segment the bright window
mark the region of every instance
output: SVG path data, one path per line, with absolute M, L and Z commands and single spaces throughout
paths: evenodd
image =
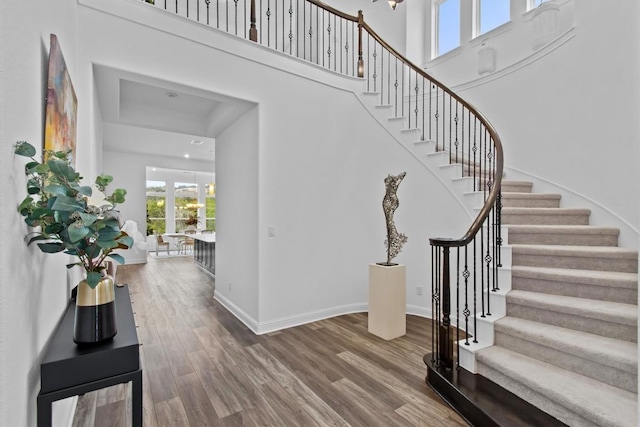
M 146 181 L 146 205 L 147 225 L 147 235 L 158 234 L 163 234 L 166 230 L 166 182 L 162 181 Z
M 528 0 L 529 5 L 528 10 L 531 10 L 537 7 L 541 4 L 550 0 Z
M 197 207 L 194 206 L 198 203 L 198 195 L 197 184 L 193 183 L 187 183 L 175 182 L 175 229 L 178 231 L 183 231 L 192 224 L 195 228 L 200 228 L 197 223 L 201 222 L 197 216 Z M 194 220 L 198 222 L 193 224 Z
M 436 25 L 436 48 L 437 52 L 436 56 L 442 55 L 460 46 L 460 0 L 444 0 L 436 3 L 436 12 L 437 16 Z
M 479 6 L 479 34 L 483 34 L 505 23 L 510 21 L 510 0 L 478 0 Z M 541 0 L 535 0 L 539 2 Z

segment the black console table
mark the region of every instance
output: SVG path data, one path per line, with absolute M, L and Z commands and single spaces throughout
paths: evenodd
M 71 302 L 59 326 L 54 333 L 47 347 L 41 366 L 41 389 L 37 399 L 37 427 L 51 427 L 52 403 L 55 401 L 114 385 L 132 381 L 132 426 L 141 427 L 143 418 L 142 397 L 142 371 L 140 367 L 139 346 L 128 287 L 127 285 L 115 289 L 117 321 L 118 332 L 114 338 L 108 342 L 89 346 L 79 346 L 73 342 L 73 331 L 75 304 Z

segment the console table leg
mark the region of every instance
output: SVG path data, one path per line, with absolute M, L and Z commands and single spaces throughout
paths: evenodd
M 132 427 L 143 427 L 143 392 L 142 375 L 142 371 L 138 370 L 134 377 L 132 381 Z
M 38 396 L 37 401 L 37 427 L 50 427 L 52 423 L 52 401 L 49 399 L 44 397 Z

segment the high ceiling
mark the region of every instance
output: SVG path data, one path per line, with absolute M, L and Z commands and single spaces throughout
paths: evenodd
M 123 152 L 142 153 L 152 153 L 169 157 L 184 158 L 185 154 L 200 160 L 213 161 L 215 149 L 215 138 L 252 107 L 253 103 L 187 86 L 100 65 L 94 65 L 94 75 L 98 98 L 105 130 L 104 148 Z

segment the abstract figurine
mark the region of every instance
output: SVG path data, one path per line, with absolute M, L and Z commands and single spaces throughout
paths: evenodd
M 407 240 L 407 236 L 397 231 L 393 219 L 393 214 L 400 204 L 397 195 L 397 191 L 398 187 L 406 175 L 406 171 L 396 176 L 389 175 L 384 179 L 386 191 L 382 204 L 387 228 L 387 238 L 384 243 L 387 247 L 387 262 L 380 264 L 389 266 L 396 265 L 390 262 L 394 258 L 400 253 L 402 247 Z

